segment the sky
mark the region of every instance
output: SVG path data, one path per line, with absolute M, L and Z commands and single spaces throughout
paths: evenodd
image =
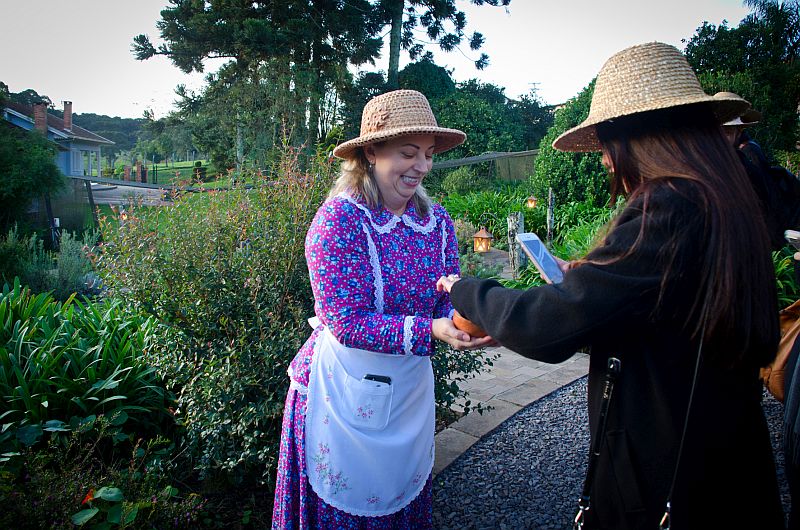
M 606 59 L 617 51 L 642 42 L 661 41 L 683 48 L 682 39 L 689 39 L 704 20 L 716 25 L 725 20 L 733 27 L 748 13 L 741 0 L 511 0 L 510 7 L 475 6 L 466 0 L 457 0 L 457 6 L 467 13 L 467 33 L 481 32 L 487 40 L 482 49 L 490 57 L 489 67 L 479 72 L 472 64 L 479 54 L 463 46 L 463 50 L 443 54 L 434 44 L 426 47 L 434 52 L 436 63 L 451 70 L 456 82 L 474 78 L 506 88 L 506 96 L 516 98 L 533 90 L 545 104 L 559 104 L 576 95 L 597 73 Z M 73 102 L 73 112 L 140 118 L 145 110 L 152 110 L 157 118 L 165 116 L 172 108 L 178 83 L 196 91 L 203 87 L 205 74 L 184 74 L 164 56 L 137 62 L 130 50 L 134 35 L 147 33 L 156 45 L 160 42 L 156 23 L 168 0 L 0 0 L 0 12 L 4 21 L 0 37 L 0 79 L 15 93 L 30 88 L 51 98 L 57 109 L 65 99 Z M 383 57 L 362 70 L 386 70 L 389 58 Z M 218 69 L 220 61 L 207 62 L 207 72 Z M 401 52 L 401 69 L 408 61 L 407 54 Z M 425 41 L 424 32 L 417 35 Z

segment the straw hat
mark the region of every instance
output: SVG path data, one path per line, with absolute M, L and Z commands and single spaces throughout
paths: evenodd
M 434 135 L 436 141 L 433 153 L 443 152 L 458 146 L 466 140 L 466 134 L 459 130 L 439 127 L 427 99 L 422 93 L 412 90 L 396 90 L 378 96 L 370 100 L 364 107 L 359 137 L 340 144 L 333 151 L 334 156 L 347 159 L 358 147 L 403 136 L 418 135 Z
M 747 101 L 736 95 L 713 97 L 704 93 L 697 78 L 685 58 L 677 48 L 663 43 L 653 42 L 631 47 L 621 51 L 609 58 L 601 69 L 597 77 L 589 115 L 584 122 L 560 135 L 553 143 L 553 147 L 560 150 L 577 152 L 601 150 L 595 128 L 597 124 L 625 116 L 656 110 L 692 104 L 709 103 L 721 123 L 742 114 L 750 106 Z
M 762 117 L 761 113 L 753 109 L 747 109 L 744 113 L 722 124 L 724 126 L 740 126 L 745 127 L 759 123 Z M 713 97 L 716 98 L 720 98 L 741 97 L 736 94 L 731 92 L 716 92 Z

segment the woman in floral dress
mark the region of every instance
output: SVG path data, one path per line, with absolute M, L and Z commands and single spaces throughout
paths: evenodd
M 435 292 L 439 276 L 458 273 L 457 241 L 451 219 L 442 207 L 429 201 L 421 182 L 431 168 L 432 155 L 460 145 L 466 137 L 462 131 L 438 127 L 426 98 L 417 91 L 400 90 L 377 96 L 364 107 L 360 136 L 336 147 L 334 155 L 343 159 L 342 172 L 325 203 L 319 209 L 306 237 L 306 255 L 315 302 L 314 330 L 289 367 L 291 385 L 286 399 L 273 518 L 273 529 L 317 528 L 410 529 L 432 528 L 431 470 L 433 465 L 434 427 L 433 375 L 430 361 L 436 338 L 458 349 L 475 349 L 491 343 L 492 338 L 473 338 L 453 326 L 448 295 Z

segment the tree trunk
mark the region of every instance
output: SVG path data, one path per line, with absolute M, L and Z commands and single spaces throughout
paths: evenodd
M 313 151 L 319 138 L 319 129 L 320 109 L 321 101 L 324 89 L 323 83 L 322 62 L 319 50 L 319 43 L 315 40 L 312 46 L 312 80 L 309 95 L 309 113 L 306 144 L 309 151 Z
M 399 59 L 401 40 L 403 16 L 405 0 L 392 0 L 391 7 L 391 12 L 392 18 L 390 36 L 390 48 L 388 74 L 388 86 L 391 90 L 399 88 L 398 72 L 399 70 Z

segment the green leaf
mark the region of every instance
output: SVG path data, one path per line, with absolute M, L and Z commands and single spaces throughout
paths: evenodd
M 72 523 L 78 526 L 82 526 L 83 525 L 90 520 L 99 512 L 99 508 L 92 508 L 88 509 L 82 510 L 81 511 L 73 515 L 71 519 Z
M 128 414 L 123 410 L 119 410 L 111 413 L 111 417 L 110 424 L 113 426 L 119 426 L 125 423 L 128 418 Z
M 117 502 L 122 501 L 124 497 L 122 492 L 119 488 L 107 487 L 103 487 L 95 492 L 94 497 L 97 498 L 101 498 L 108 501 Z
M 42 435 L 43 433 L 41 426 L 37 424 L 38 425 L 28 425 L 17 430 L 16 437 L 21 443 L 27 447 L 34 445 Z
M 107 515 L 107 522 L 119 524 L 121 520 L 122 503 L 111 506 L 108 510 Z
M 126 513 L 123 524 L 126 525 L 130 524 L 135 520 L 138 513 L 138 505 L 134 505 L 132 509 L 130 511 Z

